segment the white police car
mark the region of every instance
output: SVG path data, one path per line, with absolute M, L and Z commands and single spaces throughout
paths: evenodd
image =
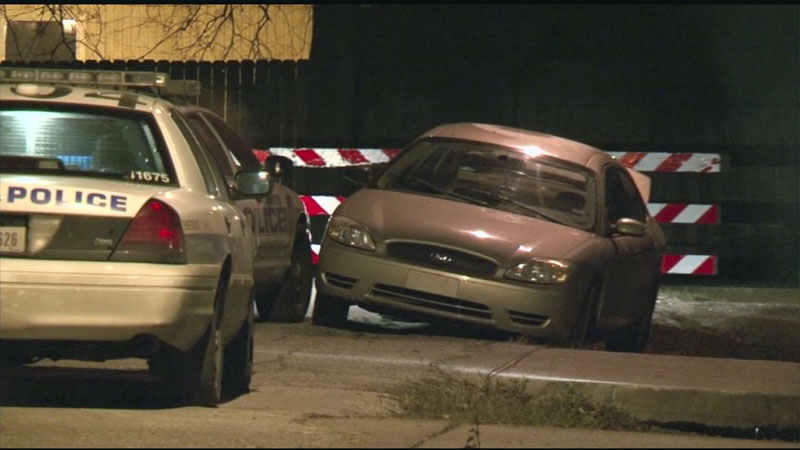
M 230 196 L 226 184 L 205 147 L 199 143 L 182 114 L 170 102 L 131 90 L 135 86 L 162 86 L 166 75 L 151 72 L 75 71 L 0 67 L 0 338 L 0 356 L 4 361 L 29 362 L 40 358 L 94 360 L 134 357 L 147 358 L 151 372 L 163 378 L 186 402 L 214 405 L 227 393 L 245 392 L 249 387 L 252 363 L 254 242 L 250 227 Z M 263 195 L 269 191 L 269 174 L 258 170 L 236 173 L 235 195 Z
M 303 322 L 309 308 L 313 279 L 313 268 L 311 252 L 311 236 L 308 228 L 309 220 L 299 195 L 290 188 L 288 180 L 283 179 L 292 174 L 292 161 L 288 158 L 271 154 L 265 161 L 267 170 L 273 177 L 270 192 L 262 196 L 235 196 L 236 203 L 250 224 L 256 243 L 254 262 L 255 301 L 260 319 L 281 322 Z M 235 175 L 244 168 L 257 171 L 262 167 L 249 145 L 220 117 L 209 109 L 192 105 L 183 105 L 178 108 L 187 119 L 192 129 L 207 147 L 228 184 L 235 190 Z

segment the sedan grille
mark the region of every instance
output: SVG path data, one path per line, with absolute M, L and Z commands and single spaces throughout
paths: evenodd
M 454 298 L 415 290 L 382 284 L 378 284 L 373 287 L 370 294 L 380 297 L 386 297 L 396 301 L 446 312 L 487 319 L 491 319 L 491 312 L 488 307 L 477 303 L 461 300 Z
M 401 242 L 387 243 L 387 253 L 390 257 L 417 265 L 446 271 L 459 274 L 482 277 L 492 276 L 496 271 L 496 265 L 487 259 L 456 250 L 431 245 Z

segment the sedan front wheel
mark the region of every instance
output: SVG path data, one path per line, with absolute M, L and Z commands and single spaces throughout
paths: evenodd
M 335 327 L 340 327 L 346 324 L 350 305 L 346 300 L 330 295 L 322 294 L 318 292 L 315 299 L 312 317 L 312 324 L 317 325 Z
M 599 282 L 595 281 L 590 286 L 573 324 L 569 335 L 565 343 L 568 347 L 578 349 L 586 347 L 587 341 L 590 331 L 595 323 L 600 292 L 600 286 Z
M 656 283 L 651 289 L 646 310 L 636 321 L 624 328 L 615 332 L 606 342 L 606 349 L 610 351 L 627 352 L 639 353 L 644 351 L 649 336 L 655 304 L 657 299 L 658 287 Z

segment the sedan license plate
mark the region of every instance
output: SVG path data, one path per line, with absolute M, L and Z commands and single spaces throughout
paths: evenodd
M 7 253 L 25 253 L 26 235 L 26 226 L 0 226 L 0 252 Z
M 407 288 L 449 297 L 457 297 L 459 284 L 459 280 L 457 279 L 411 270 L 409 270 L 405 286 Z

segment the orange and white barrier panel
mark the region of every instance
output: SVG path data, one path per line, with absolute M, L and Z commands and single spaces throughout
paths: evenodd
M 707 225 L 715 225 L 719 224 L 719 209 L 718 205 L 702 204 L 672 203 L 649 203 L 647 207 L 650 214 L 657 222 L 662 223 L 694 224 Z
M 302 167 L 327 168 L 355 166 L 389 162 L 401 149 L 359 149 L 337 148 L 270 148 L 263 150 L 253 150 L 256 156 L 262 163 L 270 155 L 284 156 L 292 160 L 295 166 Z
M 687 255 L 665 254 L 662 259 L 662 274 L 707 275 L 715 275 L 717 272 L 717 260 L 715 256 L 711 255 Z
M 721 158 L 719 154 L 705 153 L 676 153 L 654 152 L 607 152 L 618 160 L 628 168 L 642 172 L 691 172 L 712 173 L 721 171 Z

